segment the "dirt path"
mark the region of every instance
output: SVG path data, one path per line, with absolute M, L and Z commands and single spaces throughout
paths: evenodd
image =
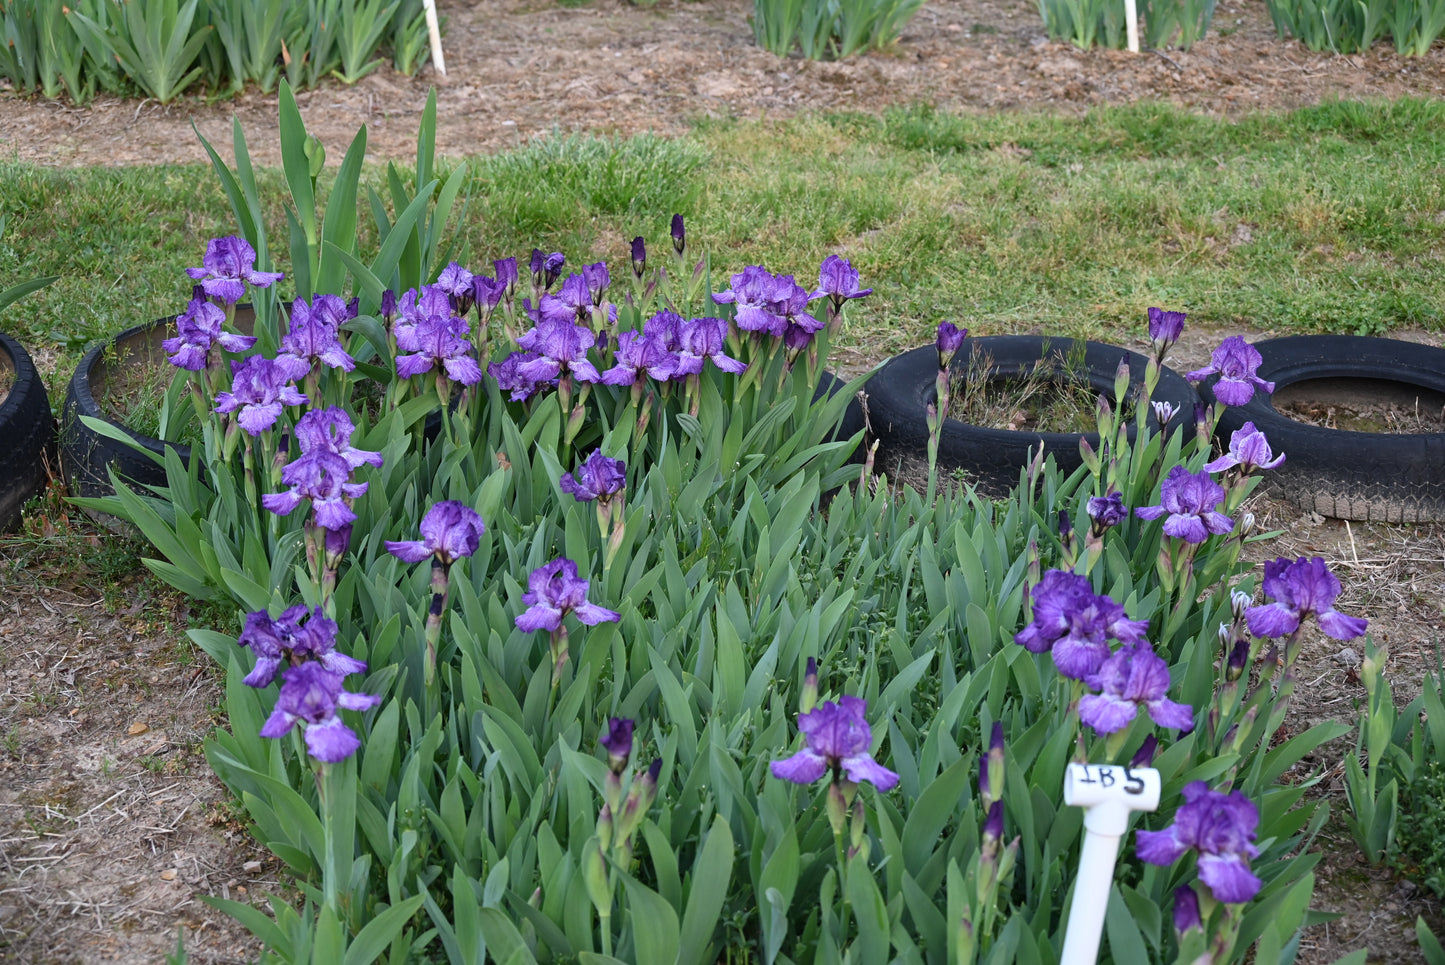
M 1034 0 L 929 0 L 893 49 L 830 64 L 778 58 L 753 45 L 746 0 L 664 0 L 650 9 L 610 0 L 568 8 L 541 0 L 443 1 L 447 78 L 428 68 L 412 79 L 380 68 L 351 89 L 333 85 L 298 96 L 309 129 L 339 156 L 359 125 L 366 122 L 373 158 L 414 156 L 415 130 L 430 85 L 438 84 L 438 149 L 452 155 L 500 149 L 554 129 L 630 134 L 645 130 L 678 134 L 697 116 L 785 117 L 804 111 L 864 110 L 923 101 L 961 109 L 1040 108 L 1081 112 L 1094 104 L 1163 99 L 1215 114 L 1298 106 L 1326 99 L 1445 95 L 1445 51 L 1438 46 L 1424 58 L 1400 58 L 1387 46 L 1353 57 L 1314 52 L 1278 41 L 1262 0 L 1222 0 L 1212 31 L 1190 51 L 1087 51 L 1048 42 Z M 275 97 L 251 93 L 234 102 L 207 104 L 194 96 L 168 105 L 103 98 L 88 108 L 13 97 L 0 97 L 0 151 L 39 163 L 63 165 L 205 162 L 191 123 L 215 144 L 229 143 L 232 112 L 243 121 L 257 162 L 275 165 Z

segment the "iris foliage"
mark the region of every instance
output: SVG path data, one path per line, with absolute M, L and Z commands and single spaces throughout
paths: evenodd
M 131 87 L 165 104 L 199 82 L 212 92 L 237 93 L 249 82 L 270 93 L 283 76 L 296 88 L 313 86 L 329 75 L 352 84 L 382 64 L 379 52 L 386 47 L 397 70 L 411 75 L 423 64 L 426 33 L 421 0 L 77 0 L 69 5 L 45 0 L 13 0 L 0 6 L 0 25 L 5 43 L 0 46 L 0 73 L 18 90 L 39 92 L 49 99 L 65 94 L 78 103 L 88 102 L 98 91 L 129 94 Z
M 192 637 L 226 669 L 227 726 L 207 743 L 208 761 L 244 804 L 256 836 L 303 882 L 304 906 L 221 903 L 284 961 L 710 962 L 736 955 L 766 962 L 1055 962 L 1061 945 L 1083 814 L 1062 804 L 1063 769 L 1076 756 L 1107 765 L 1153 763 L 1164 786 L 1161 813 L 1134 819 L 1171 863 L 1141 864 L 1130 838 L 1108 900 L 1107 949 L 1115 962 L 1171 961 L 1212 944 L 1220 960 L 1292 961 L 1313 888 L 1311 840 L 1327 813 L 1296 766 L 1342 725 L 1280 736 L 1301 624 L 1277 659 L 1243 629 L 1255 579 L 1239 555 L 1249 527 L 1205 527 L 1189 542 L 1128 508 L 1162 507 L 1172 518 L 1214 511 L 1173 490 L 1210 457 L 1209 422 L 1100 414 L 1102 447 L 1066 479 L 1041 457 L 1001 502 L 947 487 L 927 499 L 849 461 L 862 439 L 838 428 L 856 384 L 820 393 L 829 327 L 803 333 L 807 291 L 753 267 L 732 276 L 731 303 L 704 299 L 723 289 L 674 218 L 669 239 L 633 243 L 634 266 L 589 266 L 559 289 L 608 338 L 534 334 L 538 358 L 505 360 L 525 320 L 503 293 L 515 262 L 469 289 L 501 310 L 427 338 L 401 327 L 408 291 L 435 280 L 464 291 L 444 247 L 466 170 L 438 178 L 433 164 L 434 102 L 424 115 L 414 179 L 389 171 L 381 188 L 361 190 L 364 129 L 349 148 L 323 211 L 316 204 L 314 152 L 285 84 L 279 123 L 289 203 L 281 241 L 266 224 L 239 124 L 233 169 L 211 156 L 257 270 L 289 248 L 291 277 L 253 292 L 257 358 L 329 354 L 337 361 L 299 377 L 316 422 L 281 397 L 286 371 L 246 371 L 246 423 L 210 413 L 227 369 L 207 364 L 177 383 L 197 395 L 203 459 L 165 458 L 168 486 L 89 502 L 136 523 L 157 549 L 151 569 L 186 592 L 235 604 L 238 635 L 192 630 Z M 678 359 L 630 385 L 588 380 L 625 351 L 610 333 L 645 328 L 653 308 L 722 318 L 679 340 Z M 1063 639 L 1095 621 L 1133 649 L 1081 662 L 1069 679 L 1055 668 Z M 1161 914 L 1223 863 L 1253 868 L 1219 902 L 1200 892 L 1179 935 Z M 277 294 L 284 285 L 307 305 L 308 325 L 337 306 L 342 352 L 294 338 L 299 313 Z M 819 275 L 833 312 L 865 293 L 847 263 L 831 259 Z M 196 276 L 250 271 L 240 244 L 217 245 Z M 1255 479 L 1231 467 L 1221 514 L 1233 520 Z M 787 303 L 780 348 L 744 328 Z M 564 271 L 560 256 L 536 252 L 533 299 Z M 1109 725 L 1079 723 L 1083 687 L 1101 690 Z M 1201 830 L 1197 811 L 1225 799 L 1239 826 Z M 375 244 L 359 242 L 361 211 L 373 218 Z M 176 349 L 210 336 L 186 322 Z

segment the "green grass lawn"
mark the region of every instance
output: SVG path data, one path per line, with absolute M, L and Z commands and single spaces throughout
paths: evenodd
M 672 211 L 687 215 L 690 242 L 710 248 L 718 278 L 756 262 L 811 284 L 821 257 L 835 251 L 850 257 L 877 294 L 854 312 L 843 342 L 879 356 L 928 340 L 939 319 L 951 319 L 980 334 L 1034 331 L 1117 339 L 1138 329 L 1148 304 L 1187 310 L 1196 321 L 1227 326 L 1250 323 L 1279 330 L 1382 334 L 1404 326 L 1440 329 L 1445 303 L 1444 105 L 1434 100 L 1373 103 L 1344 102 L 1235 120 L 1204 117 L 1159 104 L 1105 109 L 1076 118 L 1030 113 L 952 115 L 921 107 L 874 116 L 839 114 L 768 123 L 706 122 L 684 139 L 559 137 L 502 155 L 470 159 L 474 176 L 459 236 L 471 267 L 538 247 L 566 252 L 572 265 L 603 258 L 622 271 L 633 235 L 662 243 Z M 0 210 L 11 217 L 0 251 L 0 286 L 38 275 L 60 274 L 60 282 L 6 312 L 3 327 L 33 348 L 67 347 L 63 360 L 92 340 L 183 307 L 190 284 L 182 269 L 199 263 L 206 238 L 229 231 L 229 210 L 210 170 L 202 167 L 54 170 L 12 162 L 0 165 Z M 280 176 L 263 176 L 273 210 L 272 237 L 284 237 Z

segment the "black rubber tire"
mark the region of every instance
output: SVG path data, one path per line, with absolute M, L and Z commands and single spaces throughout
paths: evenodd
M 1304 510 L 1339 519 L 1395 523 L 1445 520 L 1445 433 L 1398 434 L 1355 432 L 1314 426 L 1291 419 L 1278 411 L 1272 395 L 1258 391 L 1245 406 L 1223 406 L 1216 441 L 1226 447 L 1231 434 L 1248 421 L 1264 432 L 1274 452 L 1286 454 L 1285 463 L 1263 473 L 1265 485 Z M 1275 395 L 1282 399 L 1303 391 L 1302 383 L 1315 383 L 1308 394 L 1364 393 L 1377 398 L 1392 395 L 1414 398 L 1438 411 L 1445 406 L 1445 349 L 1393 339 L 1328 335 L 1287 337 L 1255 343 L 1263 359 L 1257 375 L 1275 383 Z M 1213 399 L 1207 385 L 1200 394 Z
M 0 531 L 9 531 L 19 520 L 23 506 L 31 497 L 45 488 L 55 456 L 55 424 L 45 387 L 29 355 L 17 341 L 0 332 L 0 372 L 9 384 L 8 392 L 0 403 Z
M 121 429 L 148 452 L 163 456 L 166 448 L 173 446 L 184 462 L 190 462 L 190 446 L 170 443 L 128 429 L 106 415 L 96 399 L 97 392 L 103 392 L 107 379 L 123 365 L 168 365 L 161 341 L 175 335 L 175 316 L 127 329 L 109 341 L 92 347 L 85 353 L 70 381 L 61 418 L 60 450 L 61 462 L 72 496 L 97 497 L 115 494 L 108 471 L 111 467 L 127 482 L 148 488 L 166 485 L 165 469 L 158 462 L 117 440 L 99 434 L 80 421 L 82 415 L 100 419 Z
M 1018 484 L 1021 470 L 1041 444 L 1064 474 L 1081 466 L 1080 439 L 1086 439 L 1098 450 L 1098 434 L 1060 433 L 999 430 L 946 419 L 939 444 L 938 465 L 942 471 L 964 470 L 967 480 L 986 493 L 1004 494 Z M 885 364 L 867 385 L 869 424 L 885 447 L 908 449 L 923 458 L 929 441 L 925 407 L 936 400 L 935 384 L 938 368 L 936 346 L 929 345 L 901 354 Z M 1075 340 L 1037 336 L 986 336 L 967 339 L 950 364 L 955 380 L 967 373 L 973 352 L 992 359 L 989 380 L 1016 379 L 1029 373 L 1047 354 L 1069 353 Z M 1116 372 L 1121 359 L 1129 361 L 1131 384 L 1141 389 L 1148 359 L 1120 347 L 1089 341 L 1085 342 L 1081 373 L 1095 391 L 1112 397 Z M 1180 409 L 1172 425 L 1193 427 L 1193 406 L 1199 397 L 1181 375 L 1165 367 L 1151 401 L 1167 401 Z M 1158 426 L 1151 411 L 1151 424 Z

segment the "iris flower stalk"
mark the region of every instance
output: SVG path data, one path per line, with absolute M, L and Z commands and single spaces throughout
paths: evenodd
M 386 541 L 385 546 L 388 552 L 404 562 L 415 563 L 431 558 L 431 599 L 423 636 L 425 649 L 424 682 L 430 697 L 435 684 L 436 657 L 449 589 L 449 571 L 454 562 L 474 554 L 486 528 L 479 514 L 459 501 L 441 501 L 430 507 L 420 523 L 421 540 L 408 541 Z

